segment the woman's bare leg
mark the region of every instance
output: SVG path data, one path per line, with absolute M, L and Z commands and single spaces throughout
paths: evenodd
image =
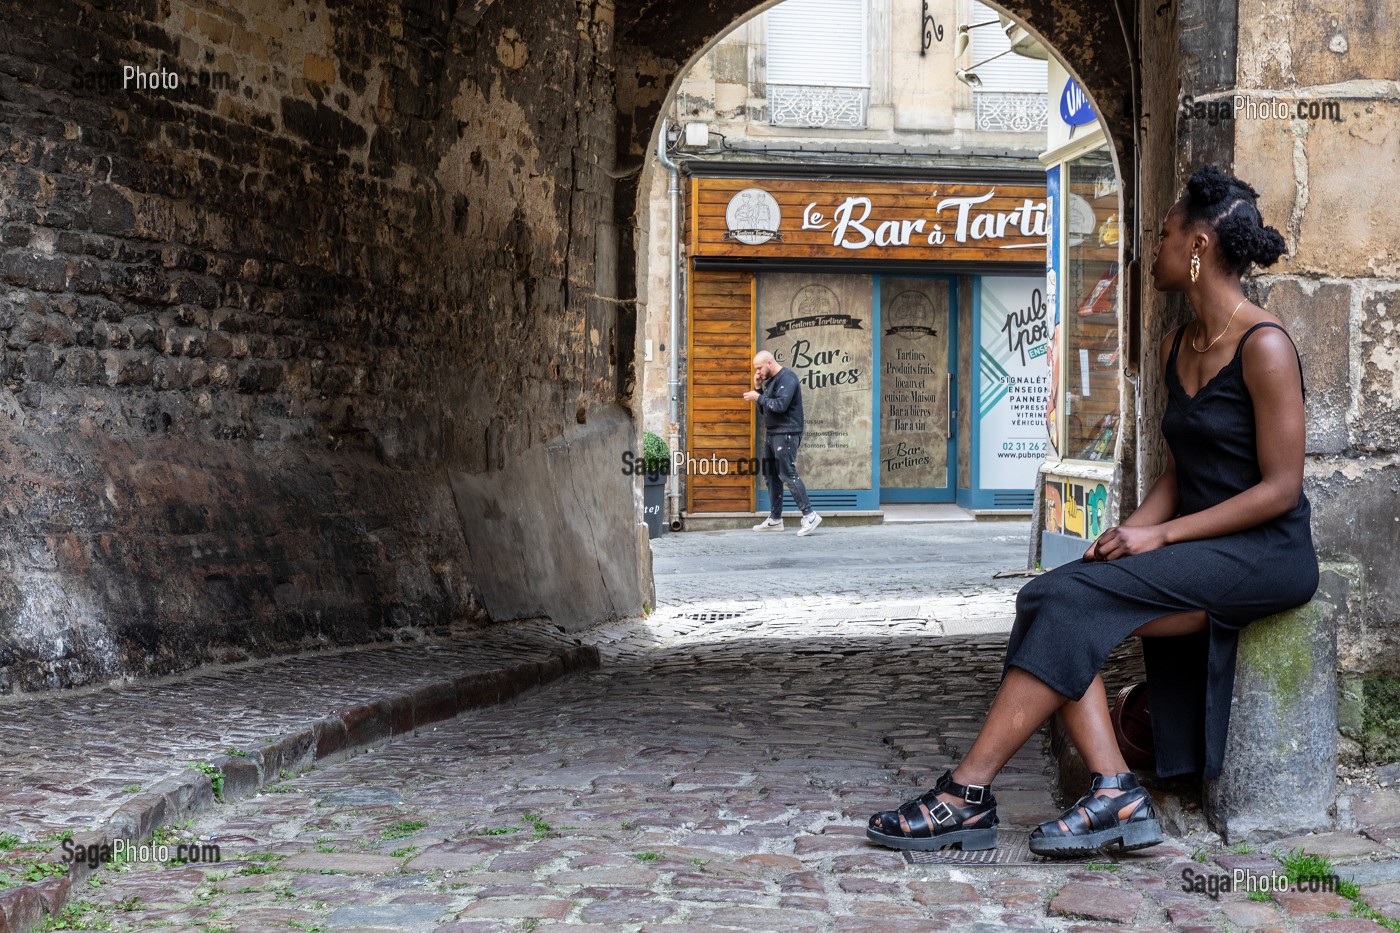
M 1065 703 L 1065 698 L 1033 675 L 1021 669 L 1012 667 L 1002 682 L 988 712 L 987 717 L 971 748 L 954 771 L 954 778 L 958 783 L 989 784 L 1010 759 L 1039 728 L 1048 717 Z
M 986 720 L 968 753 L 953 771 L 953 780 L 961 784 L 990 784 L 1000 770 L 1050 715 L 1065 702 L 1065 698 L 1028 672 L 1014 667 L 1007 671 L 989 710 Z M 962 806 L 963 798 L 948 793 L 938 794 L 938 800 Z M 974 821 L 981 817 L 973 816 L 968 819 Z
M 1118 746 L 1111 722 L 1105 687 L 1100 676 L 1096 674 L 1085 694 L 1080 700 L 1066 702 L 1059 710 L 1061 721 L 1070 739 L 1081 755 L 1090 771 L 1105 775 L 1115 775 L 1129 770 Z M 1123 792 L 1119 789 L 1101 788 L 1095 796 L 1117 796 Z M 1060 829 L 1069 830 L 1064 821 L 1059 820 Z M 1130 815 L 1131 807 L 1128 812 L 1119 813 L 1121 819 Z
M 1111 722 L 1105 687 L 1100 676 L 1096 675 L 1084 696 L 1079 700 L 1066 702 L 1059 710 L 1061 720 L 1069 737 L 1091 771 L 1106 775 L 1113 775 L 1129 770 L 1118 746 Z
M 1105 686 L 1100 676 L 1096 675 L 1084 696 L 1076 701 L 1068 701 L 1058 710 L 1066 731 L 1092 773 L 1111 775 L 1129 770 L 1118 746 L 1110 718 Z M 1165 616 L 1152 620 L 1137 629 L 1131 634 L 1142 637 L 1168 637 L 1191 634 L 1203 630 L 1206 625 L 1206 614 L 1203 610 Z
M 1134 630 L 1131 634 L 1142 637 L 1172 637 L 1197 633 L 1207 628 L 1207 614 L 1205 610 L 1196 610 L 1159 617 Z
M 1066 702 L 1058 711 L 1067 734 L 1080 753 L 1090 771 L 1106 775 L 1118 774 L 1130 770 L 1123 758 L 1112 727 L 1105 688 L 1100 676 L 1096 676 L 1081 700 Z M 1195 611 L 1164 616 L 1146 623 L 1131 634 L 1142 637 L 1169 637 L 1191 634 L 1203 630 L 1207 623 L 1205 611 Z M 1101 788 L 1096 795 L 1110 797 L 1124 793 L 1119 789 Z M 1125 818 L 1130 814 L 1120 811 L 1119 818 Z M 1060 828 L 1068 829 L 1061 819 Z
M 1096 675 L 1085 695 L 1071 702 L 1026 671 L 1013 667 L 1007 673 L 993 701 L 985 722 L 968 753 L 953 771 L 953 779 L 962 784 L 989 784 L 1011 758 L 1050 715 L 1059 710 L 1067 732 L 1092 771 L 1110 775 L 1129 770 L 1118 748 L 1109 717 L 1106 692 L 1101 678 Z M 1146 623 L 1131 634 L 1145 637 L 1171 637 L 1199 632 L 1208 625 L 1204 610 L 1164 616 Z M 961 804 L 961 798 L 948 794 L 940 794 L 938 799 Z M 1122 791 L 1103 789 L 1101 794 L 1115 796 Z

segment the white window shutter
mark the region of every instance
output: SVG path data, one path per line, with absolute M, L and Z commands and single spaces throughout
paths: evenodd
M 998 25 L 986 25 L 972 30 L 972 64 L 976 65 L 1002 52 L 1008 52 L 996 59 L 972 69 L 982 82 L 978 90 L 989 92 L 1013 92 L 1046 94 L 1047 88 L 1047 61 L 1032 59 L 1007 51 L 1010 47 L 1009 40 Z M 972 4 L 971 24 L 998 20 L 997 11 L 978 2 Z
M 868 87 L 868 0 L 786 0 L 765 13 L 767 37 L 766 50 L 767 84 L 849 87 Z

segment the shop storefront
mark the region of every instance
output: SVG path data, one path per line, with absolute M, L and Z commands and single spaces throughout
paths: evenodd
M 1118 511 L 1116 473 L 1121 444 L 1121 410 L 1123 386 L 1119 228 L 1120 210 L 1118 177 L 1103 132 L 1085 96 L 1053 59 L 1050 64 L 1051 112 L 1049 150 L 1041 157 L 1046 166 L 1051 233 L 1046 278 L 1053 321 L 1049 370 L 1052 381 L 1043 420 L 1049 441 L 1049 452 L 1041 473 L 1043 505 L 1040 511 L 1039 547 L 1041 567 L 1050 568 L 1082 556 L 1089 543 L 1114 521 Z
M 1045 277 L 1049 217 L 1043 175 L 1022 172 L 940 178 L 776 177 L 770 167 L 692 165 L 688 166 L 687 297 L 686 510 L 691 514 L 750 512 L 768 507 L 766 491 L 752 469 L 759 429 L 753 406 L 740 397 L 750 386 L 752 353 L 765 348 L 801 379 L 807 426 L 798 463 L 818 510 L 875 512 L 890 503 L 956 503 L 975 510 L 1030 510 L 1046 448 L 1044 420 L 1051 382 L 1046 364 L 1051 327 Z

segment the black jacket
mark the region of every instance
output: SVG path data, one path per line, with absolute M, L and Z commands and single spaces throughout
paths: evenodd
M 789 368 L 783 366 L 777 374 L 764 382 L 757 404 L 763 414 L 767 434 L 788 433 L 802 433 L 805 429 L 805 424 L 800 384 L 797 375 Z

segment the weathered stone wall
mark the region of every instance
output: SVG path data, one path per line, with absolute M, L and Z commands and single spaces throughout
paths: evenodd
M 1362 743 L 1343 750 L 1390 761 L 1400 752 L 1392 737 L 1400 712 L 1400 585 L 1390 565 L 1400 546 L 1400 385 L 1400 292 L 1395 281 L 1400 262 L 1394 235 L 1400 216 L 1392 191 L 1400 184 L 1400 39 L 1386 24 L 1391 4 L 1356 4 L 1318 17 L 1312 7 L 1293 2 L 1188 0 L 1167 6 L 1143 5 L 1147 144 L 1144 159 L 1144 227 L 1150 233 L 1177 195 L 1187 174 L 1204 161 L 1217 161 L 1254 185 L 1261 193 L 1261 212 L 1285 237 L 1289 251 L 1276 266 L 1249 277 L 1246 292 L 1284 322 L 1301 350 L 1308 390 L 1306 490 L 1312 503 L 1315 541 L 1323 557 L 1354 561 L 1361 570 L 1338 633 L 1343 732 Z M 1177 295 L 1166 301 L 1150 292 L 1150 277 L 1145 275 L 1144 371 L 1151 373 L 1157 339 L 1189 314 Z M 1266 115 L 1219 119 L 1219 107 L 1232 114 L 1236 94 L 1258 107 L 1336 104 L 1336 117 L 1306 110 L 1303 119 Z M 1150 484 L 1163 462 L 1160 433 L 1146 434 L 1139 474 Z M 1145 425 L 1157 424 L 1166 396 L 1159 379 L 1144 380 Z M 1185 115 L 1183 97 L 1208 105 L 1199 118 Z M 1172 16 L 1179 20 L 1179 45 L 1169 43 Z M 1175 125 L 1175 146 L 1163 134 L 1170 123 Z M 1158 154 L 1174 153 L 1172 171 Z
M 507 501 L 527 455 L 599 415 L 619 451 L 634 444 L 627 418 L 610 414 L 630 377 L 631 332 L 617 334 L 610 5 L 589 0 L 518 4 L 360 3 L 151 0 L 100 6 L 57 0 L 3 1 L 0 42 L 0 328 L 4 335 L 1 406 L 0 693 L 182 669 L 196 663 L 421 633 L 502 616 L 479 586 L 493 516 L 459 512 L 451 477 L 480 477 Z M 524 566 L 492 564 L 492 592 L 518 595 L 515 605 L 551 605 L 554 589 L 605 576 L 607 597 L 588 607 L 601 616 L 640 608 L 631 483 L 612 473 L 599 477 L 588 504 L 568 496 L 534 533 L 544 552 L 565 525 L 618 526 L 614 568 L 586 554 L 560 554 L 555 580 L 531 581 Z M 122 88 L 122 64 L 197 76 L 176 90 Z M 199 72 L 226 74 L 228 86 L 199 86 Z
M 1335 103 L 1338 118 L 1289 119 L 1270 117 L 1234 120 L 1235 165 L 1260 188 L 1262 208 L 1285 235 L 1290 251 L 1256 283 L 1264 302 L 1293 330 L 1304 353 L 1309 389 L 1309 487 L 1319 548 L 1355 559 L 1364 570 L 1366 605 L 1339 634 L 1339 660 L 1344 671 L 1400 675 L 1400 582 L 1391 565 L 1400 548 L 1400 336 L 1400 292 L 1399 206 L 1390 194 L 1400 181 L 1400 36 L 1385 27 L 1385 4 L 1357 6 L 1325 19 L 1306 15 L 1292 3 L 1266 4 L 1253 0 L 1241 6 L 1238 88 L 1257 104 Z
M 1202 80 L 1197 68 L 1183 68 L 1182 56 L 1193 57 L 1188 43 L 1201 34 L 1195 30 L 1182 39 L 1180 4 L 1139 3 L 1141 64 L 1140 110 L 1142 131 L 1140 169 L 1142 192 L 1136 224 L 1141 255 L 1140 328 L 1138 359 L 1124 361 L 1137 367 L 1139 376 L 1137 396 L 1141 406 L 1135 444 L 1128 452 L 1137 457 L 1131 467 L 1139 495 L 1122 498 L 1122 517 L 1129 515 L 1140 497 L 1146 494 L 1165 464 L 1165 445 L 1161 438 L 1160 423 L 1166 400 L 1157 359 L 1158 346 L 1165 333 L 1190 314 L 1181 296 L 1160 294 L 1151 286 L 1150 255 L 1162 219 L 1180 191 L 1179 158 L 1177 153 L 1178 115 L 1177 101 L 1183 84 Z

